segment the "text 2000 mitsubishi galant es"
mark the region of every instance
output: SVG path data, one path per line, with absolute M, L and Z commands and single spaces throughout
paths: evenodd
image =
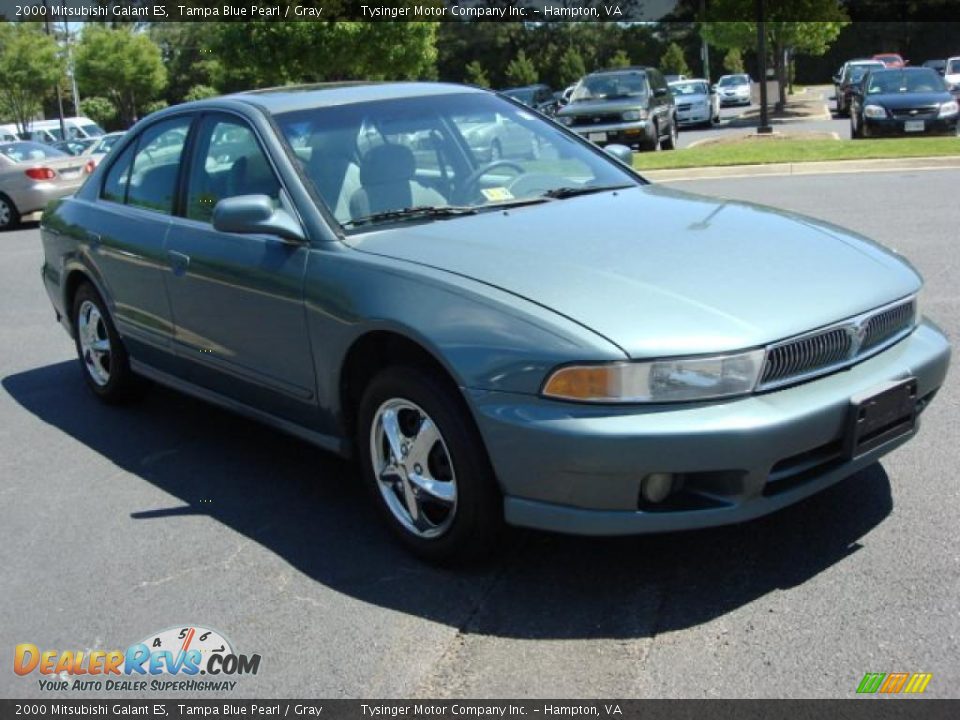
M 947 340 L 916 308 L 922 280 L 903 258 L 849 231 L 784 212 L 651 186 L 620 162 L 626 148 L 599 149 L 518 103 L 489 92 L 454 85 L 407 83 L 296 87 L 240 94 L 172 107 L 144 119 L 124 137 L 76 195 L 49 208 L 42 221 L 44 282 L 59 319 L 74 337 L 85 381 L 105 401 L 127 398 L 144 377 L 262 420 L 340 454 L 357 456 L 370 494 L 401 541 L 426 558 L 462 558 L 489 548 L 504 523 L 581 534 L 645 533 L 738 522 L 771 512 L 831 485 L 913 437 L 918 415 L 943 383 L 950 355 Z

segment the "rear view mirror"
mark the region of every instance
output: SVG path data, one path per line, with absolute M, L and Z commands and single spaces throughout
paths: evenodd
M 605 152 L 627 166 L 632 168 L 633 157 L 633 153 L 631 149 L 625 145 L 615 144 L 611 144 L 604 147 Z
M 284 208 L 275 208 L 272 199 L 266 195 L 244 195 L 221 200 L 216 204 L 213 214 L 213 226 L 217 231 L 244 234 L 268 234 L 277 236 L 286 241 L 302 242 L 306 239 L 298 222 Z

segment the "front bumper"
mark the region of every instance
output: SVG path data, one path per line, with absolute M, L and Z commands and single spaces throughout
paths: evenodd
M 751 99 L 749 95 L 724 95 L 720 94 L 720 102 L 721 106 L 750 105 L 751 103 Z
M 580 125 L 568 126 L 568 128 L 587 140 L 601 144 L 612 144 L 635 145 L 642 142 L 648 142 L 653 140 L 655 133 L 653 124 L 648 120 L 618 123 L 612 124 Z M 603 134 L 603 139 L 598 137 Z
M 532 396 L 483 391 L 469 393 L 478 424 L 505 496 L 505 516 L 510 524 L 575 534 L 614 535 L 682 530 L 740 522 L 775 511 L 819 491 L 870 464 L 913 436 L 901 436 L 852 461 L 843 457 L 842 448 L 851 397 L 869 391 L 891 380 L 916 377 L 921 408 L 930 400 L 945 378 L 951 352 L 945 336 L 926 320 L 908 338 L 876 356 L 840 372 L 786 389 L 724 402 L 648 407 L 611 407 L 555 402 Z M 640 483 L 649 473 L 680 473 L 687 486 L 660 509 L 641 509 Z
M 959 115 L 954 115 L 950 117 L 923 120 L 924 124 L 924 130 L 907 132 L 905 123 L 910 121 L 909 119 L 877 118 L 864 117 L 863 122 L 864 135 L 870 137 L 895 136 L 907 136 L 942 135 L 951 136 L 957 134 L 958 121 Z
M 686 111 L 677 109 L 677 118 L 678 124 L 682 126 L 706 123 L 712 121 L 712 108 L 708 105 L 703 107 L 696 107 Z

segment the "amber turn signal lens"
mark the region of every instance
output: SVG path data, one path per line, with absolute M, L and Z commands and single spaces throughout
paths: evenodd
M 549 379 L 543 390 L 544 395 L 560 398 L 586 400 L 606 399 L 616 394 L 614 385 L 616 381 L 615 372 L 616 365 L 599 365 L 597 366 L 573 366 L 556 371 Z

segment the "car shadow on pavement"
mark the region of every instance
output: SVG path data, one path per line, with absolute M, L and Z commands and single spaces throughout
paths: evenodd
M 516 531 L 498 557 L 482 567 L 457 570 L 428 567 L 407 555 L 380 524 L 350 464 L 293 438 L 182 395 L 155 386 L 139 404 L 122 407 L 102 406 L 83 385 L 77 364 L 71 360 L 4 377 L 1 385 L 12 398 L 35 416 L 104 456 L 117 466 L 183 501 L 163 508 L 115 507 L 133 523 L 151 523 L 151 531 L 162 533 L 166 517 L 187 514 L 206 515 L 260 544 L 318 583 L 362 601 L 452 626 L 469 633 L 530 639 L 633 638 L 694 626 L 724 615 L 771 592 L 802 584 L 860 549 L 860 540 L 892 510 L 890 480 L 878 463 L 823 493 L 768 517 L 742 525 L 684 533 L 611 539 L 582 538 Z

